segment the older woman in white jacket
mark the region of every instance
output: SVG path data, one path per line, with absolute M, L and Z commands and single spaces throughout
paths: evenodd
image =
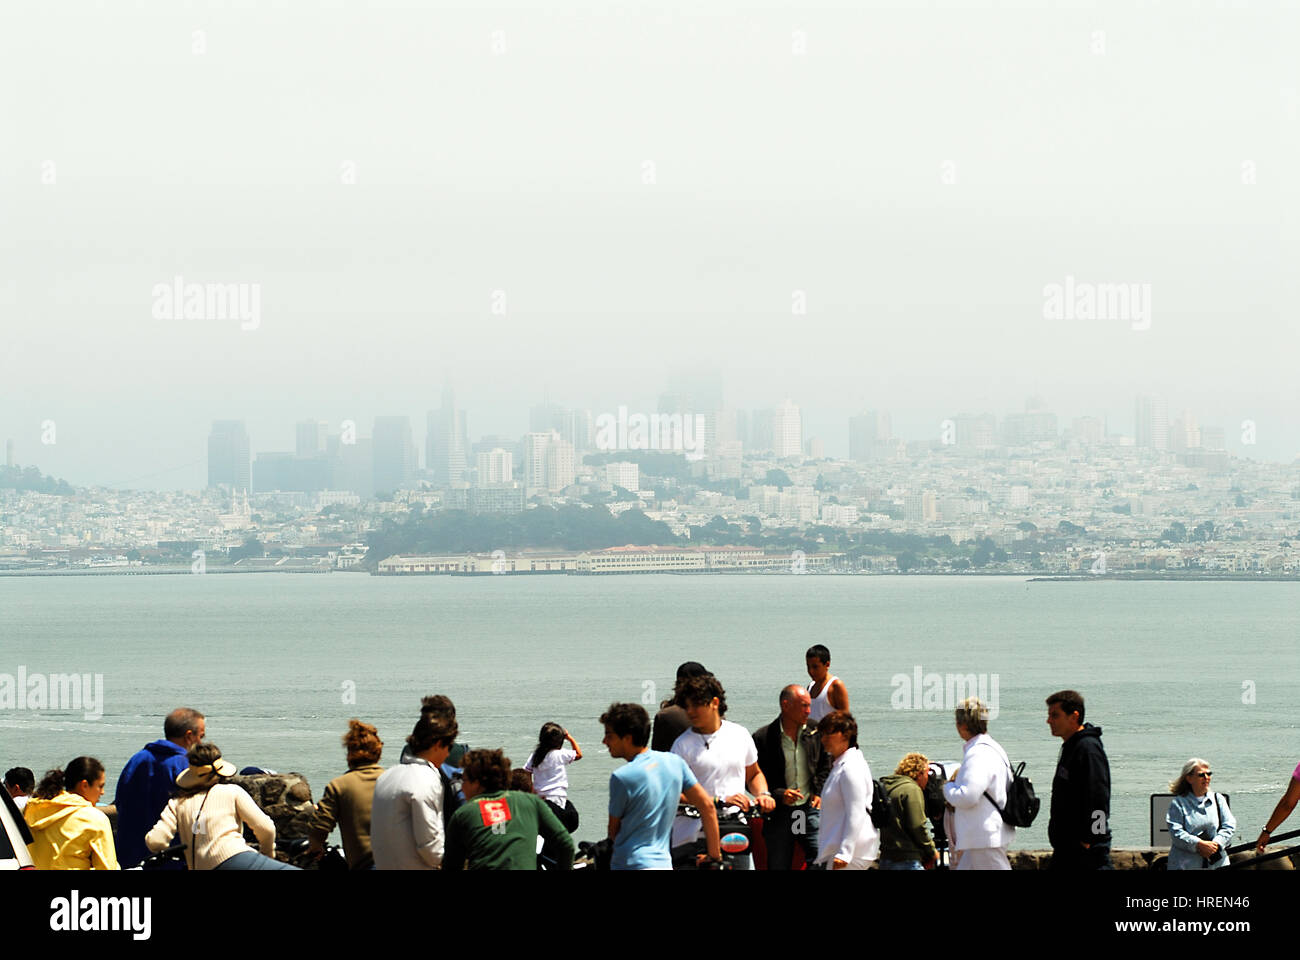
M 880 836 L 869 815 L 873 789 L 869 765 L 857 746 L 857 724 L 850 713 L 836 710 L 821 719 L 817 727 L 824 749 L 833 759 L 831 770 L 822 788 L 817 864 L 831 869 L 865 870 L 879 857 Z
M 956 708 L 956 728 L 965 743 L 963 758 L 955 779 L 942 787 L 945 800 L 953 809 L 955 847 L 960 853 L 956 870 L 1010 870 L 1007 849 L 1014 838 L 1015 829 L 1003 821 L 999 810 L 1005 808 L 1011 777 L 1010 762 L 1003 748 L 987 734 L 988 708 L 977 698 L 967 698 Z

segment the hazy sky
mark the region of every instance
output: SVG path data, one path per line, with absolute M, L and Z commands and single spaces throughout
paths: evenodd
M 890 410 L 898 435 L 921 440 L 956 412 L 1009 413 L 1037 394 L 1062 416 L 1106 415 L 1114 432 L 1131 432 L 1135 394 L 1150 392 L 1226 431 L 1230 451 L 1285 462 L 1300 456 L 1300 357 L 1296 4 L 1185 4 L 790 3 L 366 4 L 365 10 L 268 3 L 60 3 L 0 12 L 0 438 L 15 438 L 18 460 L 79 483 L 201 487 L 211 420 L 245 419 L 255 451 L 292 449 L 295 420 L 354 418 L 367 436 L 374 415 L 409 414 L 422 447 L 425 414 L 451 380 L 473 435 L 524 432 L 528 407 L 544 398 L 601 412 L 622 405 L 650 411 L 673 371 L 721 370 L 728 403 L 753 409 L 793 398 L 831 455 L 847 454 L 847 416 L 868 405 Z M 260 323 L 245 331 L 237 318 L 158 319 L 152 290 L 179 275 L 187 282 L 260 284 Z M 1044 319 L 1044 286 L 1075 283 L 1149 284 L 1150 318 Z M 1257 422 L 1257 446 L 1239 446 L 1241 420 Z M 42 421 L 54 420 L 56 443 L 41 445 Z

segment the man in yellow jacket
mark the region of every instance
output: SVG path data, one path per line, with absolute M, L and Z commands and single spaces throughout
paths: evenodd
M 115 870 L 119 868 L 109 818 L 94 806 L 104 792 L 106 773 L 102 764 L 92 757 L 79 757 L 68 764 L 67 770 L 53 770 L 46 774 L 23 811 L 24 818 L 34 836 L 29 848 L 35 867 L 39 870 L 82 869 Z

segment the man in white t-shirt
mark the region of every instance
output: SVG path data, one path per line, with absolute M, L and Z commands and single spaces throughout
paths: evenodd
M 757 751 L 752 737 L 744 727 L 724 719 L 726 709 L 725 690 L 712 674 L 689 679 L 680 694 L 692 728 L 679 736 L 672 746 L 671 752 L 683 758 L 707 794 L 725 805 L 725 809 L 749 810 L 751 803 L 747 788 L 754 796 L 760 811 L 769 812 L 776 807 L 764 775 L 758 765 Z M 700 820 L 679 816 L 674 823 L 671 843 L 675 860 L 693 851 L 696 841 L 701 835 Z M 747 853 L 735 860 L 737 869 L 752 869 L 751 856 Z

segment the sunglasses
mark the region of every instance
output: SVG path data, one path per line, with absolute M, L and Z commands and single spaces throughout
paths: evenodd
M 1213 776 L 1212 772 L 1200 772 L 1191 774 L 1191 776 L 1196 777 L 1207 779 L 1211 778 Z

